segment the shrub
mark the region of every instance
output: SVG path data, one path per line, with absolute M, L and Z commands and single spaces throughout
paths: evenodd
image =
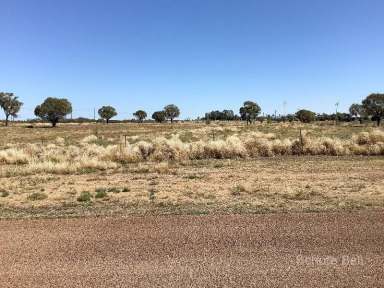
M 98 187 L 100 188 L 96 188 L 95 191 L 97 193 L 107 192 L 107 189 L 102 187 Z
M 9 148 L 11 149 L 8 149 L 0 151 L 0 163 L 11 164 L 26 164 L 29 162 L 29 158 L 27 154 L 23 151 L 18 149 L 13 148 Z
M 97 192 L 96 190 L 95 198 L 103 198 L 107 196 L 107 192 L 104 190 L 98 190 Z
M 108 192 L 116 193 L 120 193 L 121 192 L 119 188 L 115 187 L 110 187 L 112 188 L 108 188 L 107 191 Z
M 82 202 L 87 202 L 91 201 L 91 194 L 90 192 L 82 191 L 84 192 L 80 192 L 82 193 L 78 196 L 77 201 Z
M 43 200 L 47 198 L 48 196 L 44 193 L 38 192 L 37 192 L 30 194 L 27 198 L 28 200 L 35 201 Z
M 314 112 L 307 110 L 303 109 L 296 112 L 296 116 L 301 122 L 305 123 L 309 123 L 315 121 L 316 117 L 316 114 Z
M 152 188 L 148 190 L 148 196 L 150 201 L 152 202 L 154 201 L 156 197 L 155 195 L 156 191 Z
M 9 192 L 7 191 L 1 191 L 1 192 L 0 196 L 4 198 L 8 196 L 9 196 Z
M 157 172 L 159 174 L 166 174 L 170 172 L 170 170 L 168 162 L 163 162 L 161 163 L 160 163 L 156 165 L 155 164 L 154 171 Z

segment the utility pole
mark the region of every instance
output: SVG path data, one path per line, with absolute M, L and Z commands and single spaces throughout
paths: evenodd
M 93 110 L 94 114 L 93 112 L 94 116 L 94 121 L 96 121 L 96 108 L 94 108 Z
M 340 101 L 336 102 L 335 107 L 336 105 L 336 109 L 335 122 L 337 126 L 338 120 L 338 110 L 339 102 Z

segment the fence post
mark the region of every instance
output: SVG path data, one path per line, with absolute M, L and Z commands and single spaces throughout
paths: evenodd
M 303 146 L 304 146 L 302 133 L 302 129 L 300 127 L 299 132 L 300 136 L 300 140 L 301 154 L 303 154 Z

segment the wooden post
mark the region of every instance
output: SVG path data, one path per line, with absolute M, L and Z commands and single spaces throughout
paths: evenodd
M 300 134 L 300 142 L 301 146 L 300 144 L 301 148 L 301 155 L 303 152 L 303 146 L 304 146 L 302 133 L 302 129 L 300 128 L 299 132 Z

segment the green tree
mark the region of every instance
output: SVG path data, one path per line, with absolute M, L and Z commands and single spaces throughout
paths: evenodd
M 295 115 L 301 122 L 305 123 L 309 123 L 315 121 L 316 117 L 316 114 L 313 112 L 309 110 L 302 109 L 302 110 L 297 111 Z
M 37 117 L 39 117 L 44 120 L 49 121 L 52 125 L 52 127 L 56 127 L 57 123 L 67 115 L 71 113 L 72 111 L 72 106 L 70 102 L 66 99 L 61 99 L 57 98 L 49 97 L 40 105 L 36 106 L 36 107 L 34 112 Z
M 6 119 L 5 120 L 5 126 L 8 126 L 9 119 L 9 115 L 16 118 L 18 116 L 17 114 L 23 104 L 23 103 L 19 101 L 17 96 L 16 96 L 12 93 L 8 93 L 0 92 L 0 106 L 4 111 Z
M 165 116 L 166 118 L 171 120 L 171 123 L 173 123 L 174 118 L 175 118 L 179 117 L 180 113 L 180 112 L 179 108 L 175 105 L 173 104 L 172 104 L 165 106 L 164 109 Z
M 240 113 L 241 119 L 247 121 L 247 124 L 249 124 L 254 120 L 255 120 L 261 111 L 261 109 L 259 105 L 255 102 L 249 101 L 245 101 L 239 111 Z
M 133 112 L 133 116 L 137 118 L 139 122 L 143 122 L 143 120 L 147 117 L 147 113 L 145 111 L 141 110 L 137 110 L 134 114 Z
M 372 116 L 372 118 L 376 120 L 377 124 L 377 126 L 380 126 L 381 120 L 384 116 L 384 94 L 379 94 L 375 93 L 377 94 L 371 94 L 365 98 L 362 102 L 362 105 L 364 109 L 368 115 Z
M 152 114 L 152 120 L 153 118 L 156 122 L 161 123 L 165 121 L 166 119 L 165 112 L 163 111 L 157 111 Z
M 350 115 L 354 117 L 358 117 L 358 118 L 361 124 L 362 123 L 362 119 L 365 115 L 365 111 L 363 106 L 355 103 L 350 106 L 349 111 Z
M 105 119 L 107 124 L 109 123 L 109 120 L 117 115 L 116 109 L 114 107 L 110 106 L 102 106 L 98 111 L 99 116 L 103 119 Z

